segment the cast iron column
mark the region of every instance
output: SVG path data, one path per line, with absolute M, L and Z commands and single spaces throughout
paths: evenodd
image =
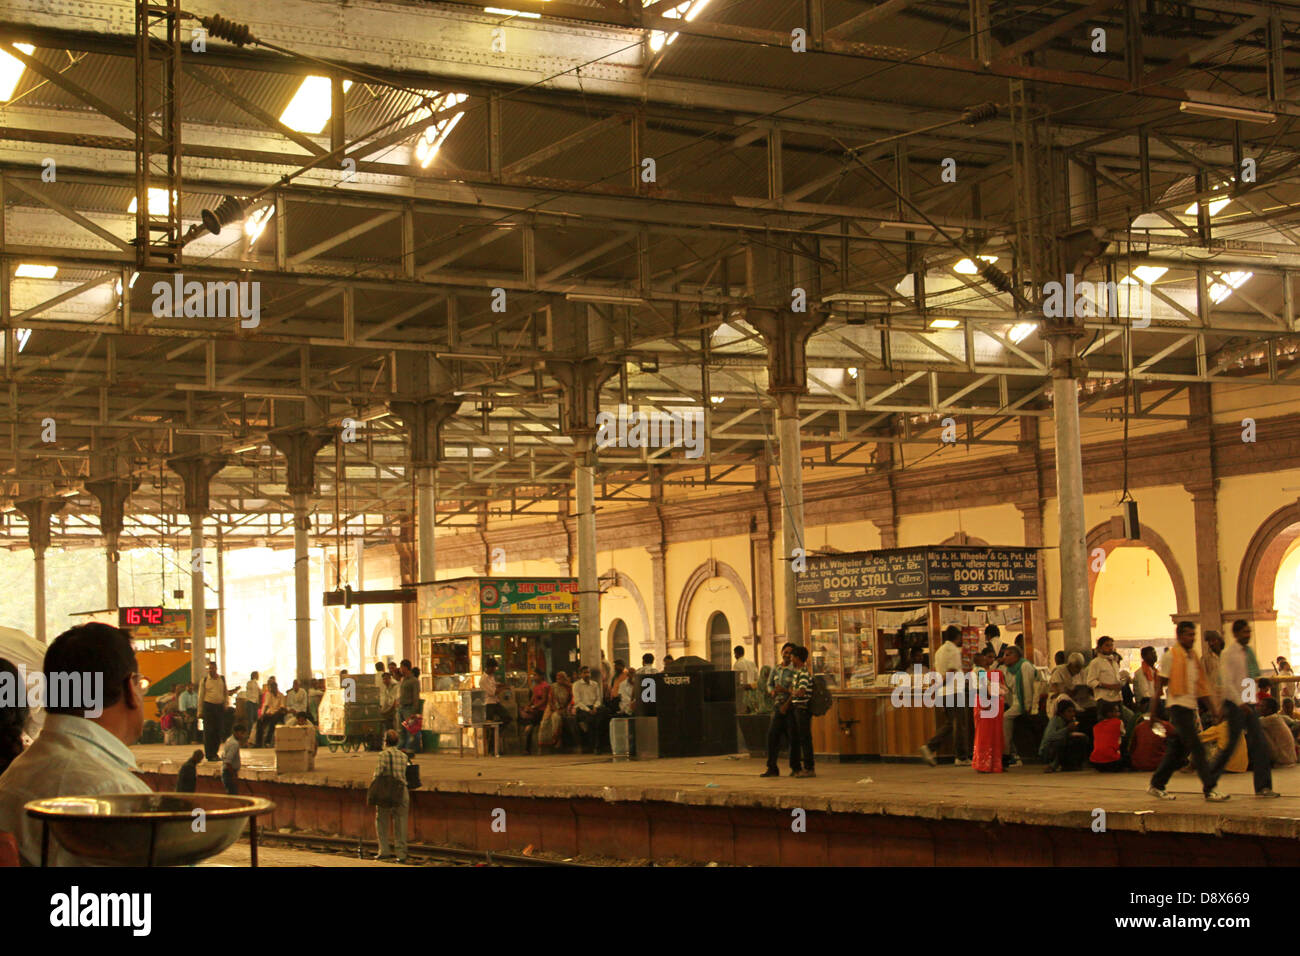
M 16 507 L 25 515 L 28 523 L 28 541 L 33 550 L 35 580 L 34 601 L 36 641 L 46 644 L 45 569 L 45 552 L 50 543 L 49 519 L 66 505 L 66 498 L 37 498 L 15 502 Z
M 106 565 L 106 588 L 107 608 L 116 610 L 119 606 L 119 538 L 124 526 L 124 506 L 129 495 L 139 487 L 139 479 L 125 478 L 104 478 L 85 482 L 85 488 L 97 498 L 100 504 L 100 522 L 105 541 Z
M 168 462 L 169 467 L 182 478 L 184 489 L 184 509 L 189 516 L 191 544 L 190 556 L 191 572 L 191 680 L 197 684 L 206 673 L 206 637 L 205 581 L 203 563 L 204 534 L 203 523 L 209 509 L 209 493 L 210 481 L 227 463 L 226 457 L 196 456 L 174 459 Z
M 287 469 L 286 487 L 291 497 L 294 519 L 295 621 L 296 629 L 296 676 L 304 685 L 312 679 L 309 586 L 308 532 L 312 526 L 308 511 L 310 496 L 315 493 L 314 466 L 316 454 L 334 439 L 335 430 L 331 428 L 295 428 L 268 433 L 268 440 L 286 457 Z

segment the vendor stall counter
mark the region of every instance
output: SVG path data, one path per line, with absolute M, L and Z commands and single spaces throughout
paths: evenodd
M 829 712 L 813 722 L 813 748 L 818 755 L 850 757 L 913 757 L 938 728 L 936 708 L 912 705 L 913 694 L 893 694 L 900 681 L 909 687 L 917 674 L 927 672 L 948 625 L 961 627 L 963 668 L 970 671 L 972 657 L 985 645 L 985 626 L 996 623 L 1006 644 L 1023 632 L 1027 655 L 1032 655 L 1033 639 L 1029 610 L 1038 588 L 1038 553 L 1030 548 L 924 547 L 812 556 L 796 581 L 812 672 L 825 680 L 834 700 Z

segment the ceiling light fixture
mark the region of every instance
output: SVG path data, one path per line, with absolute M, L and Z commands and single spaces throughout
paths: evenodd
M 1276 121 L 1276 114 L 1266 112 L 1195 101 L 1184 101 L 1180 103 L 1180 112 L 1220 119 L 1266 124 L 1270 124 Z
M 953 271 L 965 275 L 974 275 L 979 273 L 980 267 L 973 261 L 969 258 L 963 258 L 953 266 Z M 978 258 L 984 262 L 992 264 L 998 262 L 998 257 L 981 255 Z
M 21 77 L 26 68 L 26 64 L 16 57 L 0 49 L 0 101 L 7 101 L 12 98 Z M 34 53 L 35 46 L 27 43 L 15 43 L 13 46 L 30 56 Z
M 149 187 L 148 192 L 148 212 L 150 216 L 167 216 L 169 211 L 167 189 L 158 187 Z M 128 213 L 135 214 L 138 208 L 138 196 L 132 196 L 127 209 Z M 173 190 L 172 196 L 175 201 L 177 193 Z
M 960 321 L 955 319 L 936 318 L 930 321 L 929 326 L 930 329 L 955 329 L 960 327 Z
M 298 89 L 280 117 L 280 122 L 292 129 L 302 133 L 321 134 L 331 115 L 332 110 L 331 81 L 327 76 L 310 75 L 304 78 Z M 351 80 L 343 80 L 342 87 L 345 94 L 353 84 Z
M 18 266 L 15 272 L 15 277 L 20 278 L 52 279 L 57 275 L 58 267 L 51 265 L 43 265 L 28 263 L 23 263 Z
M 1007 335 L 1014 344 L 1018 344 L 1030 335 L 1038 328 L 1038 324 L 1034 322 L 1023 322 L 1014 324 Z
M 567 301 L 606 304 L 631 305 L 646 305 L 646 300 L 640 297 L 599 294 L 577 293 L 568 293 L 565 297 Z

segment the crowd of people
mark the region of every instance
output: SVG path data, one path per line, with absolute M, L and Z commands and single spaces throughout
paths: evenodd
M 956 626 L 946 629 L 932 669 L 945 680 L 940 731 L 919 752 L 933 766 L 936 751 L 948 743 L 955 752 L 954 764 L 993 773 L 1024 763 L 1018 746 L 1027 739 L 1037 741 L 1036 754 L 1047 772 L 1077 771 L 1089 766 L 1101 772 L 1150 771 L 1149 794 L 1160 799 L 1174 799 L 1165 789 L 1174 772 L 1184 768 L 1199 775 L 1205 800 L 1216 802 L 1229 799 L 1216 788 L 1221 773 L 1252 771 L 1255 793 L 1261 797 L 1276 797 L 1271 776 L 1273 767 L 1294 765 L 1300 755 L 1300 720 L 1295 719 L 1294 684 L 1264 678 L 1252 648 L 1250 623 L 1241 619 L 1233 623 L 1230 647 L 1215 630 L 1205 633 L 1203 658 L 1195 650 L 1196 626 L 1190 622 L 1178 623 L 1173 644 L 1160 656 L 1153 646 L 1142 647 L 1137 672 L 1129 674 L 1108 635 L 1099 638 L 1089 661 L 1080 653 L 1058 653 L 1053 670 L 1038 669 L 1024 659 L 1022 644 L 1005 644 L 995 651 L 990 643 L 972 658 L 977 698 L 953 691 L 962 681 L 962 633 Z M 1291 676 L 1290 666 L 1283 657 L 1275 660 L 1275 676 Z
M 209 662 L 209 672 L 198 684 L 184 683 L 157 698 L 164 743 L 178 745 L 202 743 L 207 760 L 216 760 L 223 742 L 230 737 L 236 724 L 243 724 L 254 748 L 273 747 L 276 727 L 285 724 L 318 723 L 319 704 L 325 689 L 324 680 L 294 681 L 288 692 L 281 692 L 275 676 L 269 676 L 263 686 L 258 671 L 253 671 L 247 682 L 238 688 L 230 689 L 214 662 Z

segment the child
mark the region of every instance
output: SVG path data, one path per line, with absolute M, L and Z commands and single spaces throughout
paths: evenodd
M 410 754 L 421 752 L 422 740 L 422 716 L 417 712 L 412 714 L 403 722 L 402 726 L 411 742 L 410 747 L 406 752 Z
M 192 793 L 196 791 L 197 765 L 204 760 L 204 752 L 200 749 L 195 749 L 188 760 L 179 768 L 176 788 L 177 792 L 186 793 Z
M 1124 769 L 1120 744 L 1124 731 L 1123 722 L 1119 716 L 1117 702 L 1104 700 L 1097 703 L 1098 718 L 1093 730 L 1094 747 L 1089 761 L 1099 772 L 1116 772 Z
M 1047 763 L 1044 772 L 1073 771 L 1080 769 L 1087 749 L 1087 735 L 1078 730 L 1075 704 L 1067 698 L 1062 698 L 1057 705 L 1055 714 L 1045 730 L 1038 755 Z
M 241 722 L 234 725 L 232 736 L 222 745 L 221 756 L 222 765 L 221 776 L 226 793 L 230 795 L 238 795 L 238 774 L 240 767 L 240 747 L 248 742 L 248 726 Z

